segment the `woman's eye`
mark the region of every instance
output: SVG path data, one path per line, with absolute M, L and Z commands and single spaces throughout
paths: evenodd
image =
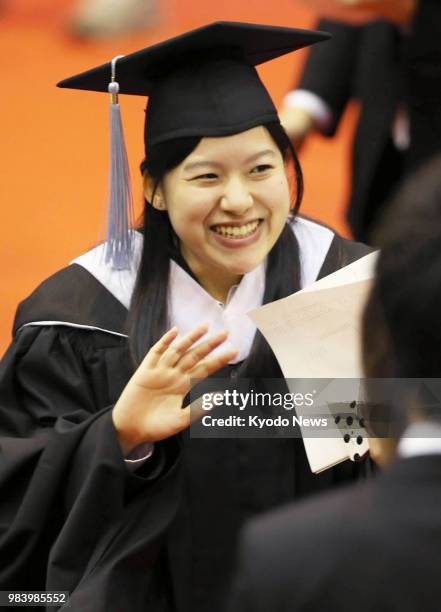
M 271 165 L 267 164 L 260 164 L 252 169 L 251 172 L 253 174 L 260 174 L 265 172 L 271 169 L 272 167 Z
M 199 175 L 193 178 L 192 180 L 214 180 L 218 178 L 216 174 L 212 173 L 208 173 L 200 175 Z

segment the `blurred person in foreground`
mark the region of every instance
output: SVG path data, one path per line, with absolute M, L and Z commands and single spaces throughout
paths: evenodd
M 372 455 L 384 468 L 377 479 L 328 495 L 323 495 L 295 507 L 288 506 L 250 523 L 243 533 L 238 576 L 234 588 L 231 611 L 349 612 L 355 608 L 359 612 L 439 612 L 441 597 L 439 570 L 441 563 L 441 407 L 439 402 L 428 412 L 426 402 L 406 402 L 391 409 L 391 418 L 402 434 L 395 438 L 371 438 Z M 439 319 L 441 308 L 441 158 L 437 158 L 412 178 L 386 214 L 378 240 L 382 247 L 373 287 L 364 312 L 362 342 L 365 374 L 370 378 L 441 378 L 441 327 Z
M 313 50 L 309 55 L 297 87 L 286 96 L 280 113 L 282 122 L 293 141 L 299 145 L 314 131 L 330 138 L 335 135 L 346 107 L 350 100 L 357 99 L 361 105 L 354 136 L 351 169 L 351 189 L 346 216 L 352 232 L 357 239 L 370 242 L 383 206 L 403 178 L 438 151 L 441 138 L 441 120 L 437 111 L 441 103 L 441 94 L 436 86 L 441 72 L 441 4 L 436 0 L 329 0 L 317 5 L 325 17 L 318 24 L 317 28 L 331 32 L 333 39 L 320 49 Z

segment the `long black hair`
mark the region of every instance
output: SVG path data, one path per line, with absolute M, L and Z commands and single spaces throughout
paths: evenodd
M 143 249 L 136 283 L 129 313 L 129 332 L 131 352 L 136 364 L 140 362 L 151 346 L 164 334 L 168 327 L 168 301 L 170 258 L 179 258 L 179 241 L 170 222 L 168 213 L 156 210 L 146 199 L 142 226 L 140 228 L 144 235 Z M 267 262 L 265 288 L 263 303 L 267 303 L 291 294 L 300 288 L 300 269 L 298 245 L 296 238 L 288 223 L 294 219 L 299 209 L 303 193 L 303 177 L 296 153 L 283 127 L 277 121 L 264 126 L 268 131 L 278 147 L 286 163 L 291 163 L 295 179 L 295 194 L 289 220 L 269 254 Z M 180 164 L 196 147 L 200 141 L 201 137 L 189 137 L 163 143 L 149 149 L 148 155 L 141 165 L 141 172 L 147 172 L 154 181 L 153 195 L 165 174 Z M 257 332 L 250 354 L 247 359 L 243 362 L 240 375 L 246 377 L 264 376 L 275 377 L 282 375 L 271 350 L 261 334 Z

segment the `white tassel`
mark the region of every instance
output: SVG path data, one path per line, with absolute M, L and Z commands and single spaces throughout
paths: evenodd
M 115 69 L 116 61 L 123 56 L 117 56 L 112 61 L 112 74 L 108 89 L 111 98 L 110 109 L 110 160 L 109 191 L 105 254 L 105 262 L 111 264 L 114 269 L 129 269 L 131 265 L 133 240 L 132 241 L 133 207 L 133 202 L 129 167 L 123 131 L 120 108 L 118 101 L 119 85 L 115 80 Z

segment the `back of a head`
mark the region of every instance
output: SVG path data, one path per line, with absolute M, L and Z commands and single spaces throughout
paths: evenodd
M 363 326 L 363 349 L 366 374 L 371 377 L 424 378 L 441 378 L 441 158 L 436 158 L 410 178 L 386 211 L 375 240 L 381 249 L 373 291 L 365 312 Z

